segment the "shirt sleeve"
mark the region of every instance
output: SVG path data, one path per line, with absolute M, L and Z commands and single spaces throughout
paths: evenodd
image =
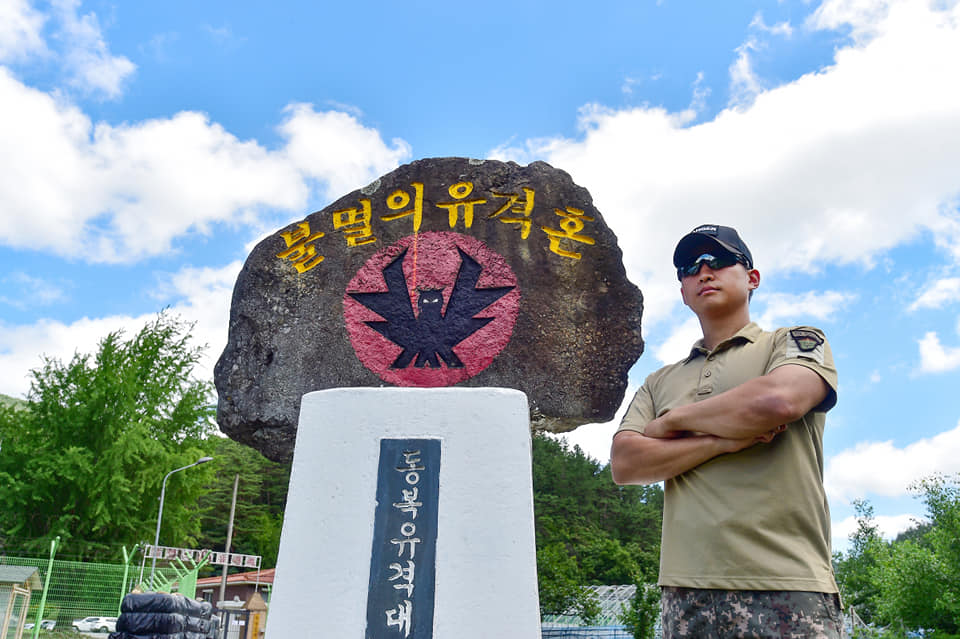
M 629 430 L 643 433 L 647 424 L 654 419 L 655 413 L 653 401 L 649 388 L 649 378 L 638 390 L 634 396 L 621 422 L 618 432 L 624 430 Z
M 830 346 L 823 332 L 818 328 L 806 326 L 797 326 L 790 328 L 781 328 L 776 331 L 773 351 L 765 373 L 787 364 L 804 366 L 814 371 L 825 381 L 829 388 L 829 392 L 822 402 L 812 410 L 819 412 L 827 412 L 837 403 L 838 377 Z

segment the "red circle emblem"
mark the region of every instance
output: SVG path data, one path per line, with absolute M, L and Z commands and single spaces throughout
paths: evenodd
M 435 387 L 452 385 L 470 378 L 486 368 L 509 341 L 518 315 L 520 295 L 516 277 L 503 257 L 475 238 L 452 232 L 428 232 L 404 238 L 373 255 L 349 282 L 343 298 L 345 323 L 352 345 L 363 365 L 387 382 L 400 386 Z

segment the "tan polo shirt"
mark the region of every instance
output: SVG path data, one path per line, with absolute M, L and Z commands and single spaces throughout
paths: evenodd
M 791 425 L 769 444 L 758 444 L 736 453 L 720 455 L 666 482 L 659 584 L 668 586 L 739 590 L 787 590 L 838 592 L 831 565 L 830 514 L 823 486 L 823 435 L 825 414 L 836 402 L 837 376 L 830 348 L 821 331 L 811 327 L 782 328 L 770 333 L 751 323 L 709 352 L 698 342 L 686 359 L 652 373 L 635 395 L 619 428 L 643 432 L 647 423 L 675 407 L 707 399 L 786 364 L 802 365 L 817 372 L 832 390 L 822 404 Z

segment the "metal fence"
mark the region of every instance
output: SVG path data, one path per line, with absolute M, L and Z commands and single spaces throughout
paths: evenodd
M 51 566 L 50 558 L 35 558 L 0 555 L 0 565 L 22 566 L 36 568 L 41 582 L 45 582 L 50 568 L 50 581 L 42 618 L 56 621 L 56 629 L 71 629 L 73 621 L 91 616 L 118 617 L 122 597 L 130 591 L 140 579 L 139 566 L 132 565 L 128 568 L 122 564 L 90 563 L 54 559 Z M 36 621 L 42 594 L 38 591 L 32 594 L 26 620 L 32 623 Z
M 569 626 L 565 627 L 541 627 L 541 634 L 542 639 L 633 639 L 632 635 L 628 632 L 624 626 Z

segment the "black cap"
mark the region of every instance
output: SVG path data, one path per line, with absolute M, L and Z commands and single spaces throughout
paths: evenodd
M 691 262 L 705 251 L 701 250 L 707 245 L 713 247 L 717 246 L 735 255 L 743 257 L 746 261 L 749 269 L 753 269 L 753 259 L 750 251 L 738 234 L 736 230 L 731 227 L 707 224 L 699 226 L 681 239 L 677 245 L 673 257 L 674 266 L 678 268 Z

